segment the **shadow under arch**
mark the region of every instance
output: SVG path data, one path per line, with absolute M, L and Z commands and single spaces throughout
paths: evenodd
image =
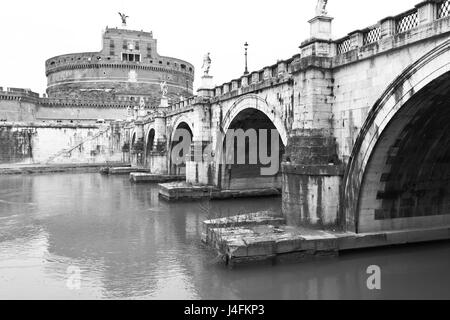
M 232 122 L 241 111 L 248 109 L 255 109 L 265 114 L 265 115 L 273 124 L 279 133 L 282 141 L 284 145 L 287 145 L 288 137 L 288 131 L 281 118 L 276 112 L 276 110 L 268 105 L 266 101 L 259 96 L 255 94 L 251 94 L 242 97 L 236 100 L 225 115 L 222 122 L 222 126 L 223 132 L 227 132 Z
M 192 149 L 193 135 L 193 131 L 191 127 L 187 122 L 183 121 L 179 121 L 173 131 L 171 136 L 169 152 L 169 166 L 171 174 L 182 175 L 186 175 L 186 162 L 189 157 L 191 157 Z M 190 146 L 188 149 L 180 148 L 179 152 L 175 155 L 174 147 L 181 143 L 186 143 Z M 177 139 L 177 133 L 181 135 Z M 184 139 L 188 139 L 188 141 L 184 141 Z M 182 130 L 182 132 L 179 131 Z
M 262 189 L 275 188 L 281 191 L 281 169 L 282 157 L 285 151 L 285 143 L 282 136 L 271 118 L 264 112 L 255 108 L 251 105 L 242 104 L 240 108 L 235 108 L 233 112 L 229 112 L 224 123 L 224 135 L 218 144 L 222 147 L 219 157 L 221 163 L 217 166 L 218 170 L 218 184 L 220 188 L 228 190 Z M 233 137 L 233 141 L 227 141 L 228 134 L 232 133 L 232 129 L 235 134 L 240 129 L 247 136 L 239 138 Z M 260 142 L 261 136 L 260 130 L 266 130 L 267 134 L 266 145 Z M 275 162 L 273 166 L 275 170 L 274 174 L 263 174 L 263 169 L 272 167 L 272 161 Z M 270 164 L 261 162 L 261 155 L 266 156 L 272 160 Z M 272 144 L 272 134 L 277 134 L 273 138 L 276 139 L 276 143 Z M 238 158 L 246 163 L 239 163 Z M 239 140 L 243 141 L 240 146 Z M 232 150 L 226 149 L 231 146 Z
M 155 145 L 155 129 L 151 127 L 146 136 L 146 137 L 145 149 L 146 159 L 154 149 Z

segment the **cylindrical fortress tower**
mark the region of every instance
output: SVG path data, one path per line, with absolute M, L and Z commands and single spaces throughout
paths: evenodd
M 185 61 L 175 58 L 160 56 L 157 51 L 157 41 L 150 32 L 138 31 L 114 28 L 106 28 L 103 37 L 103 49 L 99 52 L 90 52 L 62 55 L 46 60 L 47 91 L 48 97 L 60 97 L 72 99 L 110 99 L 126 101 L 139 101 L 142 96 L 148 106 L 155 106 L 159 104 L 161 96 L 161 83 L 165 81 L 168 87 L 168 98 L 176 102 L 181 96 L 186 97 L 191 96 L 193 92 L 194 70 L 193 65 Z

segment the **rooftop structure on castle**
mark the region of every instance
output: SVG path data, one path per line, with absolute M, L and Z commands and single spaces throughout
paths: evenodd
M 159 55 L 157 51 L 157 40 L 153 38 L 152 32 L 139 31 L 107 27 L 103 35 L 103 49 L 99 52 L 88 52 L 62 55 L 51 58 L 46 61 L 47 93 L 50 98 L 56 98 L 133 101 L 139 101 L 143 96 L 146 106 L 154 106 L 159 104 L 162 94 L 160 88 L 160 83 L 166 81 L 168 89 L 167 97 L 171 100 L 178 100 L 180 96 L 189 96 L 193 94 L 194 66 L 188 62 L 178 59 Z

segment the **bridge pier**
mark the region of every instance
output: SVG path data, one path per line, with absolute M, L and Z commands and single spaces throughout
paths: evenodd
M 340 199 L 340 190 L 343 174 L 343 167 L 337 159 L 335 138 L 323 136 L 320 130 L 303 130 L 297 132 L 295 136 L 290 137 L 282 169 L 283 181 L 283 196 L 282 203 L 284 215 L 288 225 L 328 229 L 335 229 L 339 227 Z
M 311 39 L 304 41 L 300 47 L 303 57 L 292 65 L 292 74 L 295 79 L 296 91 L 300 93 L 294 96 L 294 119 L 284 158 L 282 169 L 283 180 L 282 203 L 283 214 L 289 226 L 306 227 L 321 229 L 336 229 L 340 227 L 340 191 L 343 174 L 343 166 L 337 155 L 338 148 L 333 133 L 333 124 L 334 80 L 331 57 L 335 54 L 335 46 L 330 42 L 332 17 L 318 17 L 310 20 L 311 30 Z

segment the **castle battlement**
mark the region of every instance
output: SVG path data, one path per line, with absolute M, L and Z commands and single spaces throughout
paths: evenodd
M 28 101 L 32 100 L 33 102 L 38 101 L 39 97 L 39 94 L 34 92 L 29 89 L 19 88 L 13 88 L 9 87 L 4 90 L 3 87 L 0 87 L 0 100 L 15 100 L 22 101 L 25 99 L 29 100 Z

